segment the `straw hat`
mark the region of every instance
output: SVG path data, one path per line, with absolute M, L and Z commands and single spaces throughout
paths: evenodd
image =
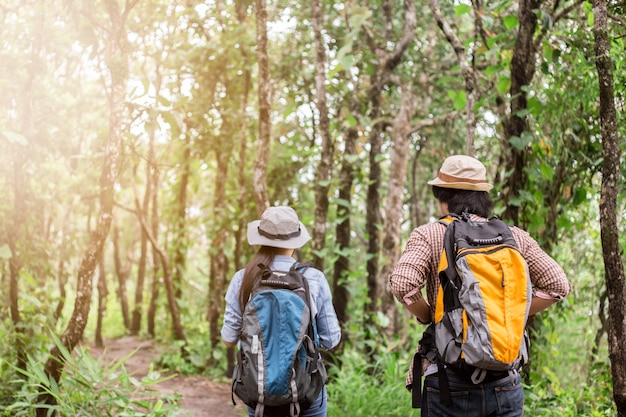
M 259 245 L 289 249 L 298 249 L 311 239 L 309 234 L 304 225 L 300 222 L 296 213 L 292 208 L 284 206 L 268 207 L 264 212 L 260 219 L 249 223 L 247 234 L 249 245 Z
M 464 155 L 454 155 L 447 158 L 443 163 L 436 178 L 427 183 L 430 185 L 447 188 L 476 191 L 488 191 L 494 186 L 486 182 L 486 168 L 481 162 L 472 157 Z

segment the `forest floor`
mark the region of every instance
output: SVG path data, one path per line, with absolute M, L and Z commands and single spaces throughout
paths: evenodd
M 237 400 L 237 405 L 233 406 L 231 398 L 231 385 L 227 383 L 219 383 L 211 381 L 207 376 L 185 376 L 177 375 L 152 387 L 163 394 L 176 394 L 180 395 L 181 408 L 185 410 L 188 417 L 241 417 L 245 415 L 245 408 L 241 402 Z M 122 338 L 113 340 L 104 340 L 105 348 L 90 347 L 90 352 L 96 357 L 102 355 L 105 363 L 120 360 L 135 350 L 138 349 L 131 357 L 124 362 L 128 373 L 139 379 L 147 374 L 151 364 L 157 361 L 160 356 L 159 347 L 155 342 L 148 340 L 142 340 L 133 336 L 127 336 Z

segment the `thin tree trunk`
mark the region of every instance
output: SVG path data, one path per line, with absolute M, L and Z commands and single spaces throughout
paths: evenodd
M 23 167 L 25 162 L 23 154 L 21 149 L 17 149 L 13 161 L 13 214 L 11 224 L 8 231 L 8 245 L 11 252 L 11 257 L 9 260 L 9 293 L 11 318 L 16 335 L 16 344 L 15 349 L 17 353 L 16 367 L 20 369 L 26 369 L 26 351 L 23 347 L 24 343 L 24 329 L 19 308 L 19 283 L 20 271 L 22 267 L 22 256 L 19 246 L 22 239 L 22 227 L 24 223 L 25 209 L 24 200 L 24 182 Z
M 316 92 L 316 104 L 319 115 L 319 131 L 322 141 L 321 158 L 316 172 L 315 193 L 315 221 L 312 238 L 313 260 L 315 267 L 324 270 L 324 260 L 321 254 L 325 246 L 325 241 L 329 203 L 329 192 L 334 148 L 330 132 L 330 123 L 328 113 L 326 94 L 326 53 L 321 31 L 322 31 L 324 14 L 321 0 L 312 0 L 312 22 L 316 56 L 315 76 Z
M 27 174 L 25 170 L 29 152 L 28 146 L 16 143 L 13 147 L 12 167 L 13 171 L 12 185 L 13 189 L 13 212 L 9 220 L 10 224 L 7 231 L 8 245 L 12 255 L 9 261 L 9 286 L 10 308 L 11 317 L 16 335 L 15 349 L 17 353 L 16 364 L 17 369 L 26 369 L 27 363 L 25 344 L 25 332 L 19 307 L 19 287 L 20 273 L 26 256 L 23 243 L 26 238 L 24 228 L 28 214 L 28 207 L 26 203 L 26 182 Z M 28 94 L 34 90 L 34 82 L 39 70 L 35 65 L 28 65 L 28 77 L 20 87 L 25 93 L 19 104 L 19 114 L 21 121 L 21 131 L 26 135 L 34 135 L 35 127 L 34 94 Z M 42 42 L 34 42 L 29 55 L 32 63 L 42 62 L 39 57 L 44 34 L 43 24 L 44 18 L 44 10 L 36 16 L 42 25 L 38 27 L 36 37 Z
M 222 179 L 228 175 L 228 163 L 229 155 L 221 150 L 216 151 L 217 169 L 223 176 L 216 176 L 215 181 L 215 190 L 213 214 L 214 223 L 218 225 L 211 247 L 211 252 L 210 256 L 211 262 L 209 282 L 209 334 L 211 346 L 215 348 L 220 343 L 219 320 L 223 311 L 227 266 L 227 261 L 224 248 L 227 232 L 223 225 L 225 221 L 224 216 L 226 197 L 225 181 Z
M 66 297 L 66 275 L 65 262 L 68 256 L 71 239 L 67 232 L 67 226 L 72 212 L 71 207 L 68 207 L 64 216 L 61 228 L 63 240 L 60 246 L 59 255 L 60 253 L 57 271 L 57 278 L 59 293 L 59 297 L 54 315 L 54 322 L 57 323 L 62 314 L 65 305 Z
M 620 178 L 620 152 L 614 96 L 613 64 L 610 53 L 611 47 L 607 26 L 607 5 L 605 0 L 594 0 L 594 26 L 596 67 L 598 74 L 602 144 L 604 159 L 602 170 L 602 181 L 600 205 L 600 223 L 602 248 L 605 267 L 605 278 L 609 304 L 608 341 L 613 383 L 613 397 L 617 407 L 618 416 L 622 417 L 626 416 L 626 350 L 623 343 L 626 338 L 626 284 L 617 223 L 617 198 L 619 190 L 618 185 Z
M 241 124 L 240 131 L 240 138 L 239 159 L 238 163 L 239 205 L 240 213 L 244 213 L 248 198 L 247 176 L 245 168 L 246 164 L 247 139 L 247 122 L 246 111 L 250 87 L 251 75 L 250 70 L 244 70 L 244 79 L 241 105 L 239 111 L 239 119 Z M 240 216 L 238 223 L 238 227 L 235 233 L 234 268 L 236 272 L 243 267 L 243 244 L 246 227 L 244 217 Z M 227 368 L 225 374 L 227 377 L 231 377 L 235 366 L 235 347 L 227 347 Z M 238 9 L 238 20 L 242 23 L 246 17 L 245 10 Z M 247 56 L 247 51 L 243 45 L 240 49 L 244 60 Z M 227 285 L 228 279 L 225 284 Z
M 239 209 L 243 214 L 248 201 L 248 192 L 247 179 L 245 167 L 246 165 L 247 137 L 246 133 L 247 129 L 246 106 L 247 107 L 251 76 L 250 71 L 244 71 L 244 85 L 243 98 L 240 109 L 239 117 L 241 122 L 240 135 L 240 142 L 238 168 L 239 202 Z M 240 217 L 237 230 L 235 234 L 235 245 L 234 264 L 237 271 L 243 267 L 243 242 L 246 229 L 244 218 Z
M 131 334 L 137 335 L 141 328 L 146 271 L 147 271 L 148 243 L 148 238 L 141 228 L 140 239 L 140 256 L 138 266 L 132 319 L 132 323 L 130 329 Z M 152 124 L 149 130 L 149 141 L 148 160 L 146 163 L 146 184 L 144 192 L 142 208 L 144 213 L 148 213 L 151 198 L 157 188 L 153 182 L 153 171 L 156 169 L 155 164 L 154 147 L 156 128 L 156 124 Z M 157 80 L 157 89 L 160 85 L 160 74 Z
M 348 252 L 350 248 L 351 240 L 351 204 L 352 188 L 354 180 L 354 163 L 352 158 L 356 155 L 356 144 L 358 137 L 358 132 L 356 128 L 349 128 L 346 133 L 345 138 L 345 147 L 342 162 L 339 181 L 339 197 L 337 207 L 336 237 L 338 248 L 338 254 L 337 259 L 334 265 L 333 278 L 333 302 L 341 328 L 344 329 L 349 319 L 348 312 L 348 305 L 350 300 L 350 296 L 347 283 L 350 269 L 350 258 Z M 342 343 L 344 343 L 346 332 L 342 332 Z
M 393 304 L 393 298 L 386 285 L 387 279 L 391 273 L 400 253 L 401 244 L 400 243 L 406 173 L 409 154 L 410 136 L 413 130 L 411 122 L 415 111 L 415 96 L 407 86 L 402 92 L 402 100 L 400 109 L 393 123 L 392 132 L 393 147 L 392 148 L 388 190 L 385 208 L 385 216 L 382 234 L 382 256 L 383 266 L 380 273 L 378 286 L 382 303 L 381 309 L 384 314 L 390 317 Z
M 253 181 L 253 189 L 257 212 L 259 217 L 269 205 L 269 199 L 266 181 L 270 142 L 270 115 L 271 89 L 269 71 L 269 62 L 267 42 L 267 19 L 266 0 L 259 0 L 255 1 L 256 9 L 257 47 L 258 73 L 259 126 L 258 133 L 259 131 L 257 155 L 254 162 Z
M 104 157 L 100 181 L 100 210 L 95 230 L 91 236 L 89 244 L 79 266 L 76 296 L 72 315 L 65 330 L 60 339 L 65 348 L 71 352 L 82 337 L 90 310 L 93 287 L 92 278 L 110 228 L 114 201 L 114 189 L 117 172 L 117 164 L 122 141 L 122 135 L 125 107 L 124 103 L 125 91 L 125 83 L 128 76 L 128 57 L 125 49 L 127 42 L 125 24 L 128 13 L 136 4 L 137 0 L 127 2 L 125 11 L 120 12 L 118 3 L 114 0 L 105 0 L 105 5 L 109 13 L 111 24 L 111 30 L 107 39 L 107 53 L 105 59 L 110 79 L 110 90 L 109 103 L 110 107 L 109 132 L 104 152 Z M 56 346 L 51 349 L 49 358 L 45 366 L 46 375 L 58 382 L 64 366 L 60 349 Z M 45 389 L 40 389 L 39 402 L 51 405 L 56 402 L 53 396 L 46 393 Z M 37 409 L 37 417 L 47 417 L 49 409 L 42 407 Z
M 174 336 L 176 340 L 180 340 L 186 342 L 186 337 L 181 323 L 180 314 L 176 300 L 171 271 L 170 261 L 164 249 L 160 247 L 147 223 L 138 198 L 135 184 L 133 184 L 135 191 L 135 201 L 136 213 L 142 228 L 153 248 L 157 253 L 163 272 L 163 278 L 165 286 L 168 305 L 172 321 Z
M 143 199 L 142 211 L 146 214 L 150 212 L 150 206 L 151 200 L 153 205 L 152 210 L 152 233 L 156 240 L 158 237 L 158 209 L 156 209 L 156 204 L 158 197 L 158 172 L 155 153 L 155 147 L 157 124 L 152 122 L 149 127 L 148 136 L 149 140 L 148 145 L 148 155 L 145 168 L 146 182 Z M 131 334 L 136 334 L 140 331 L 143 307 L 143 300 L 147 268 L 148 268 L 148 239 L 141 228 L 140 252 L 140 256 L 137 275 L 137 282 L 135 296 L 135 304 L 133 312 L 133 318 L 131 330 Z M 154 281 L 154 264 L 158 270 L 158 257 L 153 247 L 152 250 L 153 277 L 152 288 L 152 295 L 149 302 L 147 322 L 148 332 L 151 336 L 154 336 L 154 316 L 156 309 L 156 300 L 154 296 L 154 292 L 158 293 L 158 288 L 153 287 L 157 281 Z M 154 54 L 156 76 L 154 81 L 155 95 L 158 97 L 161 91 L 163 77 L 160 70 L 162 54 L 162 52 Z M 157 226 L 153 225 L 156 221 Z
M 97 317 L 95 335 L 95 343 L 97 347 L 103 347 L 104 345 L 102 334 L 103 317 L 106 311 L 106 302 L 108 294 L 108 290 L 106 280 L 106 273 L 104 263 L 104 249 L 100 255 L 100 259 L 98 263 L 97 286 L 98 294 Z
M 464 80 L 466 97 L 465 111 L 467 132 L 466 133 L 466 154 L 473 157 L 475 153 L 474 145 L 476 126 L 476 120 L 474 108 L 476 100 L 476 77 L 474 69 L 472 68 L 470 59 L 461 41 L 445 19 L 442 14 L 440 5 L 438 0 L 430 0 L 430 7 L 437 24 L 454 50 L 458 60 Z
M 382 134 L 380 125 L 376 125 L 373 129 L 369 137 L 370 152 L 369 155 L 369 172 L 366 203 L 366 232 L 368 236 L 367 249 L 368 258 L 366 263 L 367 277 L 368 295 L 370 302 L 366 309 L 371 315 L 377 310 L 379 290 L 378 285 L 380 238 L 379 227 L 381 223 L 380 206 L 381 169 L 379 156 L 382 149 Z M 379 108 L 378 103 L 372 108 Z
M 148 332 L 153 338 L 156 334 L 155 329 L 155 321 L 159 294 L 162 281 L 159 274 L 160 269 L 159 264 L 159 259 L 158 254 L 155 248 L 152 248 L 152 281 L 151 294 L 147 316 L 147 322 Z M 151 208 L 152 212 L 151 219 L 152 236 L 156 239 L 158 238 L 159 221 L 158 210 L 158 193 L 154 192 L 152 196 L 152 204 Z M 154 157 L 153 146 L 151 152 L 151 160 L 150 165 L 152 166 L 150 175 L 153 189 L 157 190 L 159 182 L 159 172 L 154 162 Z
M 129 269 L 122 264 L 120 253 L 119 228 L 116 221 L 113 227 L 113 234 L 112 238 L 113 244 L 113 252 L 114 262 L 118 285 L 117 294 L 121 309 L 125 328 L 130 330 L 130 320 L 127 290 L 126 284 L 129 273 Z
M 130 329 L 130 333 L 133 335 L 137 335 L 139 333 L 141 326 L 143 303 L 143 294 L 144 290 L 147 260 L 148 244 L 148 239 L 142 229 L 140 237 L 140 255 L 138 263 L 138 266 L 133 309 L 132 314 L 132 321 Z
M 177 197 L 175 203 L 177 207 L 176 218 L 174 221 L 174 236 L 172 244 L 173 248 L 172 266 L 173 268 L 173 282 L 176 299 L 181 299 L 182 295 L 183 276 L 186 266 L 186 262 L 185 255 L 187 247 L 186 243 L 186 222 L 187 200 L 187 192 L 190 173 L 191 145 L 188 137 L 185 137 L 182 159 L 180 166 L 180 176 L 178 184 Z

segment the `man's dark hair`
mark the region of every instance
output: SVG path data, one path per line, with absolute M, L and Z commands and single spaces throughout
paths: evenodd
M 449 212 L 459 214 L 463 212 L 475 214 L 485 218 L 489 217 L 494 205 L 487 191 L 475 191 L 455 189 L 433 186 L 432 191 L 435 198 L 440 202 L 447 203 Z

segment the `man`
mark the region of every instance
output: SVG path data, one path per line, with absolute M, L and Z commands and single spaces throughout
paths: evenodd
M 463 415 L 468 416 L 523 416 L 523 392 L 519 375 L 514 378 L 507 377 L 492 379 L 480 384 L 474 384 L 464 375 L 459 375 L 447 368 L 451 403 L 440 402 L 438 369 L 436 364 L 425 363 L 424 386 L 422 397 L 422 417 Z M 437 272 L 442 251 L 446 225 L 436 222 L 418 227 L 412 233 L 401 256 L 389 278 L 389 286 L 392 293 L 423 324 L 429 324 L 434 316 L 439 280 Z M 486 170 L 483 164 L 475 158 L 462 155 L 452 155 L 444 161 L 436 178 L 428 182 L 438 203 L 441 215 L 468 213 L 472 220 L 484 220 L 490 216 L 493 204 L 488 192 L 493 186 L 486 181 Z M 511 227 L 512 232 L 521 253 L 528 265 L 530 278 L 533 288 L 529 315 L 534 314 L 565 298 L 570 293 L 570 285 L 563 270 L 549 255 L 545 253 L 528 233 L 516 227 Z M 411 387 L 413 375 L 410 370 L 407 380 L 407 387 Z M 426 287 L 426 300 L 421 292 Z

